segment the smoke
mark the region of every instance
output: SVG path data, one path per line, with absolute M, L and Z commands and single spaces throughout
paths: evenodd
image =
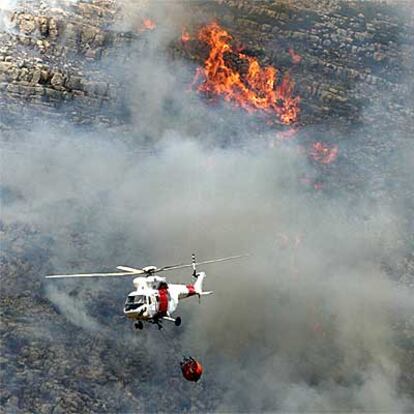
M 204 386 L 214 404 L 212 411 L 256 412 L 355 411 L 409 412 L 414 402 L 399 389 L 402 369 L 399 323 L 407 320 L 414 310 L 410 290 L 397 282 L 399 275 L 388 271 L 387 265 L 400 262 L 408 250 L 405 223 L 410 214 L 405 196 L 384 186 L 379 194 L 369 193 L 385 170 L 376 164 L 364 174 L 364 189 L 357 195 L 339 191 L 316 192 L 302 184 L 301 177 L 320 174 L 295 145 L 267 146 L 274 132 L 255 133 L 246 114 L 221 107 L 211 109 L 184 88 L 193 69 L 182 63 L 171 63 L 162 53 L 178 22 L 172 15 L 165 31 L 148 38 L 148 54 L 137 57 L 128 50 L 129 60 L 112 62 L 105 70 L 115 73 L 128 91 L 126 106 L 134 131 L 83 129 L 42 120 L 13 140 L 3 140 L 2 186 L 15 196 L 2 202 L 2 221 L 28 223 L 50 239 L 48 262 L 42 270 L 53 272 L 107 271 L 118 265 L 142 266 L 180 263 L 195 251 L 200 260 L 248 252 L 252 254 L 249 258 L 207 267 L 206 288 L 215 294 L 198 303 L 180 303 L 179 313 L 183 316 L 184 330 L 178 338 L 186 349 L 191 349 L 206 367 Z M 119 347 L 132 337 L 113 331 L 113 317 L 100 314 L 118 312 L 129 288 L 126 281 L 43 284 L 44 296 L 58 307 L 66 321 L 93 333 L 103 329 Z M 126 30 L 148 13 L 155 19 L 170 13 L 144 3 L 124 2 L 122 10 L 126 17 L 118 30 Z M 411 157 L 404 151 L 396 151 L 384 163 L 397 174 L 399 182 L 409 181 Z M 334 167 L 351 182 L 355 173 L 345 161 Z M 160 345 L 154 338 L 141 342 L 152 358 Z M 188 275 L 180 273 L 168 275 L 172 280 L 185 283 Z M 159 364 L 170 358 L 174 348 L 159 356 Z M 323 125 L 306 134 L 323 137 Z M 363 128 L 353 141 L 363 148 Z M 158 391 L 176 395 L 173 388 Z M 377 136 L 378 143 L 389 137 Z M 121 366 L 127 371 L 127 363 L 120 361 Z
M 27 142 L 13 143 L 15 153 L 9 155 L 3 183 L 23 197 L 3 210 L 4 219 L 28 222 L 53 237 L 52 263 L 59 272 L 76 270 L 68 265 L 81 256 L 83 264 L 77 270 L 109 269 L 118 264 L 138 266 L 153 263 L 160 265 L 179 262 L 195 250 L 201 259 L 248 251 L 255 255 L 242 262 L 217 265 L 208 269 L 207 287 L 216 292 L 199 307 L 195 303 L 182 305 L 187 327 L 183 342 L 185 347 L 196 350 L 207 367 L 207 381 L 218 381 L 227 384 L 218 410 L 270 410 L 293 411 L 345 409 L 398 411 L 404 409 L 404 399 L 396 393 L 399 368 L 393 323 L 414 311 L 406 290 L 397 288 L 381 268 L 381 260 L 399 255 L 398 217 L 380 206 L 366 220 L 364 202 L 350 213 L 347 206 L 325 197 L 314 199 L 312 194 L 302 194 L 296 182 L 306 160 L 286 147 L 270 152 L 266 149 L 206 149 L 192 140 L 167 133 L 159 144 L 157 155 L 137 155 L 128 145 L 117 142 L 103 143 L 100 138 L 78 134 L 66 137 L 35 131 L 36 144 L 30 147 Z M 66 302 L 64 293 L 48 287 L 48 298 L 59 305 L 68 320 L 82 327 L 98 329 L 82 304 L 87 298 Z M 72 237 L 75 231 L 82 235 L 82 249 Z M 185 276 L 177 275 L 179 281 L 186 282 Z M 96 292 L 104 290 L 101 282 Z M 302 241 L 295 246 L 296 236 Z
M 2 0 L 2 2 L 0 4 L 0 10 L 9 10 L 16 6 L 17 2 L 17 0 Z
M 10 21 L 10 15 L 9 17 L 10 12 L 16 5 L 16 1 L 14 0 L 2 0 L 2 2 L 0 2 L 0 29 L 1 31 L 5 31 L 9 30 L 12 26 L 12 24 Z

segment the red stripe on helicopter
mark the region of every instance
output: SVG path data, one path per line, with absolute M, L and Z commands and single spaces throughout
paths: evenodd
M 159 313 L 164 314 L 168 311 L 168 289 L 162 288 L 158 290 L 159 296 L 159 310 L 158 308 Z
M 193 284 L 190 284 L 186 285 L 186 286 L 188 290 L 188 296 L 191 296 L 196 294 L 194 285 Z

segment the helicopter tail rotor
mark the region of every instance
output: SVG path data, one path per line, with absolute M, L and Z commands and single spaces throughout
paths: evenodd
M 192 272 L 193 277 L 197 278 L 196 265 L 196 258 L 194 252 L 192 255 L 192 264 L 193 274 Z

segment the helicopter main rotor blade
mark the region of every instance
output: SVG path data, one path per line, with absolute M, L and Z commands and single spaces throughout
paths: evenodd
M 223 258 L 209 260 L 195 263 L 196 266 L 200 265 L 213 263 L 220 262 L 237 259 L 249 256 L 249 254 L 243 254 L 245 255 L 240 255 L 227 257 Z M 154 273 L 170 270 L 186 268 L 193 267 L 193 263 L 189 264 L 182 264 L 171 266 L 165 266 L 161 268 L 155 270 Z
M 184 267 L 188 267 L 188 264 L 182 263 L 183 264 L 178 264 L 174 265 L 164 266 L 161 268 L 155 270 L 155 272 L 159 272 L 168 270 L 180 268 Z
M 92 277 L 108 277 L 127 276 L 136 275 L 145 273 L 144 271 L 140 271 L 136 270 L 136 271 L 125 272 L 103 273 L 94 273 L 86 274 L 88 273 L 80 274 L 70 274 L 54 275 L 50 275 L 44 277 L 46 278 L 52 279 L 63 278 L 71 278 Z
M 152 268 L 147 271 L 142 269 L 138 269 L 125 266 L 117 266 L 117 268 L 121 270 L 125 270 L 127 272 L 100 273 L 92 273 L 72 274 L 50 275 L 44 277 L 51 279 L 66 278 L 71 278 L 94 277 L 119 277 L 137 275 L 144 274 L 149 275 L 160 272 L 164 271 L 177 269 L 188 268 L 195 266 L 206 264 L 214 263 L 237 259 L 250 256 L 248 253 L 243 255 L 232 256 L 228 257 L 215 259 L 199 262 L 188 264 L 180 264 L 169 266 L 165 266 L 161 268 Z
M 116 268 L 120 270 L 122 270 L 128 272 L 134 272 L 145 273 L 145 271 L 141 269 L 133 268 L 126 266 L 117 266 Z

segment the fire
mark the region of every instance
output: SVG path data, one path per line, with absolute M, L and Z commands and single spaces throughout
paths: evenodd
M 310 186 L 316 191 L 321 191 L 324 186 L 324 184 L 322 182 L 316 181 L 313 179 L 307 176 L 303 176 L 300 180 L 301 183 L 305 185 Z
M 296 52 L 291 48 L 290 49 L 289 47 L 288 52 L 291 57 L 293 63 L 295 64 L 299 64 L 302 60 L 302 56 Z
M 329 164 L 335 161 L 337 157 L 338 153 L 338 147 L 336 144 L 332 145 L 325 144 L 321 142 L 316 142 L 312 144 L 312 146 L 309 155 L 312 159 L 319 162 L 323 164 Z
M 190 39 L 191 41 L 191 37 L 190 35 L 185 28 L 183 28 L 181 36 L 181 40 L 183 43 L 187 43 Z
M 153 30 L 157 27 L 156 26 L 155 22 L 149 19 L 144 19 L 144 20 L 140 28 L 139 27 L 139 31 Z
M 218 95 L 223 97 L 225 101 L 234 103 L 249 112 L 261 110 L 267 113 L 276 115 L 285 124 L 291 124 L 298 119 L 300 97 L 293 97 L 294 82 L 287 73 L 278 81 L 278 71 L 275 67 L 269 66 L 262 67 L 255 57 L 248 56 L 237 50 L 231 45 L 232 36 L 215 22 L 200 29 L 198 38 L 210 46 L 209 57 L 205 60 L 204 67 L 197 70 L 194 83 L 200 82 L 197 88 L 199 92 L 211 95 Z M 232 56 L 246 63 L 246 70 L 238 71 L 230 61 Z

